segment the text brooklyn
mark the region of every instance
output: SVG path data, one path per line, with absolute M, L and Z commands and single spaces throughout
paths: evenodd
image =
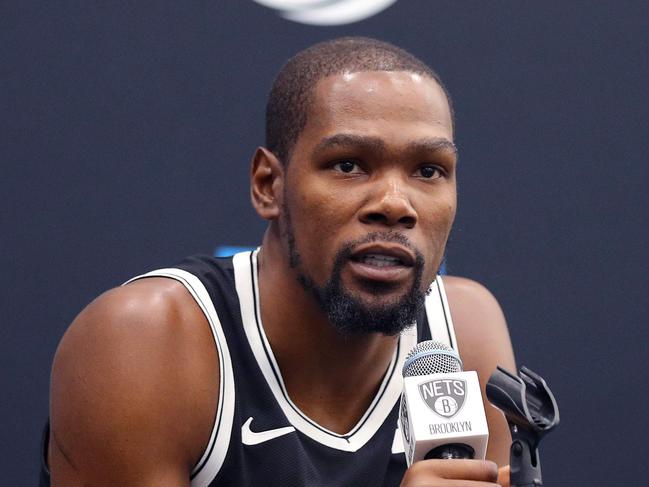
M 437 424 L 429 424 L 430 434 L 442 434 L 457 433 L 468 432 L 472 431 L 471 421 L 463 421 L 459 422 L 453 422 Z

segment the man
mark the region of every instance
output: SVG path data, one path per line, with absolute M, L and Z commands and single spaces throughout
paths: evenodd
M 513 355 L 503 315 L 491 293 L 472 281 L 450 277 L 436 279 L 456 210 L 456 155 L 450 100 L 436 75 L 419 60 L 392 45 L 365 38 L 344 38 L 316 45 L 292 58 L 276 78 L 267 106 L 267 141 L 252 157 L 251 195 L 254 208 L 269 224 L 260 250 L 229 259 L 189 258 L 174 268 L 157 271 L 101 295 L 77 317 L 61 341 L 53 364 L 48 459 L 54 486 L 95 485 L 171 486 L 188 485 L 497 485 L 496 464 L 479 460 L 430 460 L 417 463 L 407 470 L 396 432 L 401 366 L 407 352 L 419 339 L 443 339 L 460 349 L 466 370 L 477 370 L 483 385 L 497 364 L 514 369 Z M 505 466 L 510 438 L 501 413 L 486 405 L 491 434 L 487 458 Z M 507 486 L 508 472 L 504 467 L 497 480 Z M 455 328 L 448 317 L 449 304 Z

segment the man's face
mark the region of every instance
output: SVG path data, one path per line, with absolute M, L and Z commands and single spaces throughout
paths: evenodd
M 328 77 L 318 82 L 306 125 L 296 142 L 285 176 L 284 199 L 280 224 L 297 278 L 316 298 L 333 323 L 344 332 L 380 332 L 393 335 L 414 322 L 441 262 L 456 208 L 455 151 L 450 110 L 443 89 L 431 78 L 407 72 L 360 72 Z

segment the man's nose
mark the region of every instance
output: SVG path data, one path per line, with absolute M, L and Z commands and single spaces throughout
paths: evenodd
M 417 222 L 417 214 L 411 203 L 408 191 L 403 182 L 397 177 L 393 177 L 374 182 L 372 187 L 371 194 L 369 199 L 361 211 L 360 218 L 363 223 L 384 225 L 392 227 L 397 226 L 404 228 L 413 228 Z

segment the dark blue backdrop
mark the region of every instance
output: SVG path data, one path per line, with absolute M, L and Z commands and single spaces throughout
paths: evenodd
M 640 485 L 648 422 L 643 411 L 649 397 L 644 376 L 647 341 L 647 185 L 649 9 L 644 1 L 552 2 L 402 0 L 373 18 L 343 27 L 313 27 L 290 22 L 249 0 L 182 2 L 177 1 L 45 2 L 4 0 L 0 6 L 0 138 L 1 258 L 0 459 L 3 485 L 32 485 L 36 480 L 40 428 L 47 414 L 49 366 L 58 340 L 77 312 L 98 293 L 150 268 L 171 263 L 187 253 L 210 252 L 218 244 L 257 244 L 264 228 L 248 203 L 248 162 L 254 148 L 263 142 L 263 109 L 266 92 L 277 69 L 295 51 L 321 39 L 350 34 L 379 37 L 409 49 L 436 67 L 454 96 L 460 152 L 460 211 L 449 249 L 449 272 L 483 281 L 496 295 L 506 311 L 518 360 L 546 376 L 561 405 L 562 425 L 541 448 L 546 485 Z

